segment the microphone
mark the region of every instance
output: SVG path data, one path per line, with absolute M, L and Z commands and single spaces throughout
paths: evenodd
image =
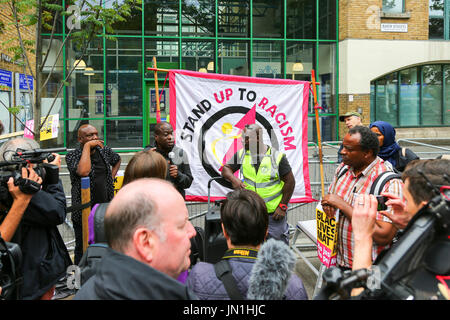
M 168 154 L 168 158 L 170 159 L 171 164 L 177 165 L 178 166 L 182 164 L 183 162 L 182 153 L 181 155 L 179 148 L 178 150 L 172 151 L 171 150 Z
M 173 160 L 175 157 L 175 153 L 172 151 L 168 153 L 168 157 L 169 157 L 171 163 L 173 164 Z
M 289 280 L 293 272 L 296 260 L 288 245 L 281 241 L 270 239 L 262 245 L 258 253 L 257 259 L 251 272 L 247 297 L 248 300 L 279 300 L 283 299 L 284 294 L 287 288 Z

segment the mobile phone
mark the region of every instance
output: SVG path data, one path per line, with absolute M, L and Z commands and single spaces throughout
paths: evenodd
M 387 210 L 387 205 L 385 204 L 389 199 L 388 197 L 379 195 L 381 196 L 376 196 L 377 202 L 378 202 L 377 211 L 383 211 Z

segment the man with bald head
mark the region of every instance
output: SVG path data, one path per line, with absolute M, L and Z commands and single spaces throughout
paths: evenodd
M 175 279 L 190 266 L 190 239 L 195 236 L 195 230 L 188 219 L 188 210 L 181 195 L 169 182 L 154 178 L 145 178 L 136 180 L 124 186 L 117 194 L 108 206 L 104 221 L 105 233 L 109 248 L 96 269 L 96 273 L 83 285 L 75 296 L 75 300 L 187 300 L 196 299 L 195 295 L 183 284 Z
M 67 167 L 69 171 L 72 187 L 72 205 L 81 204 L 81 177 L 90 177 L 91 207 L 98 203 L 104 203 L 109 202 L 113 198 L 114 192 L 113 180 L 119 169 L 121 161 L 120 156 L 109 147 L 104 144 L 103 140 L 100 140 L 97 129 L 93 126 L 89 124 L 81 125 L 78 131 L 78 137 L 79 147 L 67 153 L 66 158 Z M 81 210 L 72 212 L 72 218 L 75 235 L 75 259 L 74 263 L 78 264 L 83 254 L 82 245 L 82 233 Z

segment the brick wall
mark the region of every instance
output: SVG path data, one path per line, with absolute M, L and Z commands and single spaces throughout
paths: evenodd
M 381 17 L 382 0 L 339 0 L 339 40 L 350 38 L 357 39 L 378 39 L 401 40 L 428 40 L 428 0 L 411 0 L 405 1 L 405 15 L 410 17 L 399 18 L 389 18 Z M 384 32 L 380 32 L 380 23 L 397 23 L 408 24 L 408 32 L 404 33 Z
M 358 111 L 358 107 L 362 109 L 362 121 L 364 125 L 370 125 L 370 94 L 339 94 L 339 113 L 344 114 L 350 111 Z M 344 122 L 339 122 L 339 139 L 342 140 L 344 136 L 347 132 L 347 128 Z M 349 101 L 350 96 L 353 96 L 353 101 Z
M 8 50 L 9 47 L 13 47 L 19 45 L 18 34 L 16 29 L 14 25 L 9 25 L 12 21 L 12 14 L 8 4 L 2 3 L 0 6 L 0 21 L 2 21 L 4 28 L 2 33 L 0 33 L 0 52 L 12 58 L 14 54 Z M 25 73 L 24 71 L 24 67 L 11 62 L 0 61 L 0 69 L 3 69 L 16 72 L 31 74 L 27 68 Z M 30 40 L 35 40 L 35 26 L 25 28 L 24 26 L 21 30 L 21 35 L 23 39 Z M 35 72 L 35 55 L 28 52 L 28 58 L 30 62 L 33 72 Z M 10 39 L 14 39 L 11 43 L 7 44 L 3 42 Z

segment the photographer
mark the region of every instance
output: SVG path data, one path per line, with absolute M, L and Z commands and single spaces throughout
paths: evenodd
M 47 173 L 42 184 L 42 188 L 33 195 L 25 211 L 18 227 L 11 241 L 19 245 L 23 254 L 22 266 L 23 282 L 22 296 L 27 300 L 46 299 L 52 299 L 55 285 L 59 278 L 65 275 L 66 269 L 71 263 L 70 257 L 57 227 L 64 222 L 66 215 L 66 200 L 62 184 L 54 170 Z M 39 148 L 38 143 L 33 140 L 25 138 L 18 138 L 8 141 L 0 147 L 0 161 L 10 161 L 18 149 L 25 151 Z M 55 159 L 49 163 L 59 167 L 60 161 L 59 155 L 54 154 Z
M 403 192 L 406 202 L 399 198 L 389 193 L 381 193 L 389 199 L 386 203 L 387 206 L 392 206 L 392 213 L 380 212 L 393 221 L 394 226 L 399 229 L 405 228 L 410 220 L 435 196 L 434 188 L 449 184 L 450 168 L 450 160 L 446 159 L 435 159 L 431 160 L 415 160 L 409 163 L 401 176 L 404 181 Z M 377 210 L 377 200 L 373 195 L 361 194 L 356 201 L 353 210 L 352 226 L 355 239 L 355 246 L 353 266 L 353 270 L 356 270 L 371 267 L 372 263 L 370 251 L 372 246 L 372 236 L 374 231 L 375 217 Z M 351 295 L 357 295 L 356 290 Z
M 0 209 L 4 212 L 0 212 L 0 234 L 3 239 L 8 242 L 11 240 L 32 197 L 32 195 L 24 193 L 14 184 L 14 180 L 11 176 L 7 183 L 9 192 L 13 199 L 13 203 L 9 211 L 5 206 L 0 203 Z M 22 178 L 31 180 L 37 182 L 38 184 L 42 184 L 42 178 L 38 176 L 30 164 L 26 168 L 22 168 Z

